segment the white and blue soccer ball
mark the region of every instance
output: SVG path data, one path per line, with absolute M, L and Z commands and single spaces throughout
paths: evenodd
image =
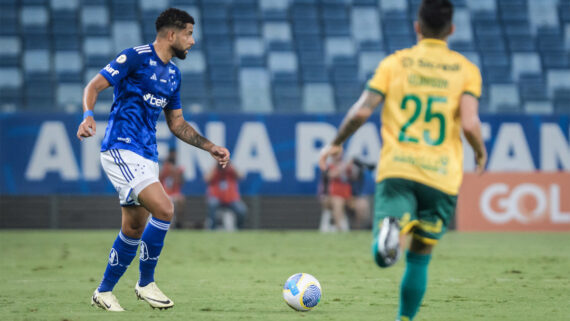
M 313 276 L 307 273 L 297 273 L 288 278 L 283 287 L 283 298 L 290 307 L 298 311 L 308 311 L 315 307 L 320 301 L 322 294 L 321 286 L 318 280 Z

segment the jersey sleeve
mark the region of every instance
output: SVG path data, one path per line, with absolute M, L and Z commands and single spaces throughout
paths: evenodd
M 177 80 L 176 88 L 170 97 L 167 106 L 164 108 L 167 109 L 172 110 L 181 109 L 180 95 L 181 79 L 180 72 L 177 70 L 176 78 Z
M 369 80 L 367 84 L 366 89 L 379 94 L 385 97 L 389 86 L 390 77 L 391 61 L 391 55 L 380 62 L 374 73 L 373 77 Z
M 106 78 L 112 86 L 116 86 L 120 81 L 131 73 L 140 65 L 141 61 L 140 56 L 135 50 L 131 48 L 123 51 L 112 61 L 108 64 L 99 72 L 102 76 Z
M 467 94 L 479 99 L 481 95 L 482 85 L 482 79 L 481 74 L 479 68 L 470 62 L 468 61 L 466 71 L 466 79 L 463 91 L 463 94 Z

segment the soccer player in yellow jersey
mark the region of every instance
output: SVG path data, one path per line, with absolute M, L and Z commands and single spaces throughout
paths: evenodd
M 401 284 L 398 320 L 408 321 L 413 319 L 420 305 L 427 286 L 427 270 L 433 247 L 446 231 L 447 226 L 454 216 L 458 191 L 462 180 L 463 151 L 460 134 L 461 130 L 474 150 L 479 173 L 484 170 L 487 157 L 481 133 L 478 111 L 478 99 L 481 93 L 481 76 L 477 67 L 460 54 L 447 48 L 446 39 L 454 30 L 452 23 L 453 7 L 449 0 L 423 0 L 419 10 L 418 19 L 414 25 L 418 40 L 416 46 L 396 52 L 383 60 L 357 102 L 353 105 L 343 121 L 334 140 L 321 151 L 320 164 L 324 168 L 327 157 L 342 152 L 342 143 L 365 122 L 380 103 L 384 102 L 381 118 L 381 133 L 383 144 L 380 157 L 375 198 L 374 237 L 372 252 L 376 263 L 381 267 L 392 266 L 400 256 L 401 235 L 412 234 L 411 241 L 406 256 L 406 267 Z

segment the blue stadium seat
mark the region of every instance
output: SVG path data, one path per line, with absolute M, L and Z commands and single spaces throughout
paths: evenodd
M 382 38 L 382 33 L 379 15 L 378 12 L 377 7 L 369 6 L 364 7 L 354 7 L 351 11 L 351 28 L 352 36 L 357 42 L 361 43 L 365 41 L 380 41 Z
M 234 19 L 233 24 L 233 31 L 236 37 L 251 36 L 260 36 L 261 34 L 260 27 L 257 21 L 253 20 L 240 20 Z
M 540 57 L 537 53 L 533 52 L 534 53 L 513 53 L 511 61 L 512 61 L 512 76 L 513 80 L 517 81 L 522 74 L 526 74 L 541 75 L 542 71 Z
M 566 51 L 561 50 L 559 51 L 547 51 L 541 53 L 542 58 L 542 62 L 545 69 L 562 69 L 569 68 L 570 66 L 569 56 L 568 56 Z
M 371 77 L 379 64 L 385 57 L 385 53 L 381 52 L 360 52 L 359 56 L 358 67 L 358 78 L 361 84 L 368 81 Z
M 536 49 L 536 45 L 534 39 L 527 36 L 509 36 L 507 39 L 508 47 L 511 52 L 534 52 L 538 49 Z
M 83 87 L 81 83 L 58 83 L 56 91 L 56 96 L 55 101 L 57 109 L 72 113 L 79 113 L 82 109 L 82 105 Z
M 81 82 L 82 78 L 82 72 L 83 64 L 82 59 L 80 55 L 77 51 L 61 51 L 55 52 L 55 56 L 54 58 L 55 64 L 56 80 L 64 82 Z
M 239 73 L 240 87 L 240 94 L 242 110 L 246 112 L 273 112 L 273 106 L 271 96 L 270 79 L 266 69 L 262 68 L 242 68 Z
M 330 113 L 335 111 L 335 105 L 333 93 L 333 90 L 329 83 L 325 82 L 321 83 L 316 83 L 310 82 L 304 84 L 303 89 L 303 111 L 307 113 Z
M 60 10 L 56 11 L 52 11 L 51 16 L 51 23 L 52 33 L 55 35 L 62 35 L 77 36 L 79 28 L 79 19 L 77 11 L 73 10 Z
M 20 65 L 20 61 L 22 46 L 20 38 L 16 36 L 0 36 L 0 53 L 0 66 L 7 67 L 15 67 Z
M 556 113 L 565 114 L 570 114 L 570 89 L 557 89 L 559 90 L 555 90 L 553 100 L 554 110 Z
M 489 110 L 493 112 L 519 113 L 521 109 L 520 99 L 518 89 L 515 85 L 511 84 L 495 84 L 490 86 L 489 95 Z
M 49 22 L 49 13 L 46 7 L 40 6 L 23 6 L 20 12 L 20 18 L 22 30 L 25 33 L 32 33 L 46 30 L 48 26 Z
M 132 21 L 138 19 L 138 15 L 137 0 L 111 0 L 111 4 L 110 8 L 112 17 L 114 21 Z
M 5 111 L 14 111 L 21 108 L 23 102 L 22 91 L 23 77 L 20 69 L 15 67 L 7 67 L 9 68 L 0 67 L 0 95 L 2 98 L 0 101 L 0 110 Z
M 112 28 L 112 36 L 114 48 L 117 53 L 125 49 L 140 45 L 142 44 L 142 37 L 140 27 L 136 21 L 131 21 L 125 20 L 123 21 L 114 21 Z
M 102 68 L 119 52 L 115 52 L 110 38 L 106 37 L 86 37 L 83 41 L 83 51 L 85 58 L 84 60 L 87 67 L 97 67 Z
M 106 36 L 110 35 L 110 21 L 108 8 L 104 6 L 83 6 L 81 10 L 81 21 L 83 34 L 87 36 Z
M 302 112 L 302 97 L 301 90 L 298 84 L 276 82 L 272 88 L 273 96 L 273 102 L 276 112 Z

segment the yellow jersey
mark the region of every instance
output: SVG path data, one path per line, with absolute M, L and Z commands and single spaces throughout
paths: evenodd
M 422 40 L 415 46 L 394 53 L 382 60 L 367 85 L 367 89 L 380 94 L 384 97 L 384 105 L 381 116 L 381 134 L 383 142 L 378 169 L 377 182 L 387 178 L 402 178 L 412 180 L 435 188 L 452 195 L 457 195 L 462 180 L 463 172 L 463 148 L 460 135 L 461 127 L 459 108 L 460 97 L 465 93 L 480 98 L 482 81 L 479 69 L 462 55 L 449 49 L 445 41 L 430 38 Z

